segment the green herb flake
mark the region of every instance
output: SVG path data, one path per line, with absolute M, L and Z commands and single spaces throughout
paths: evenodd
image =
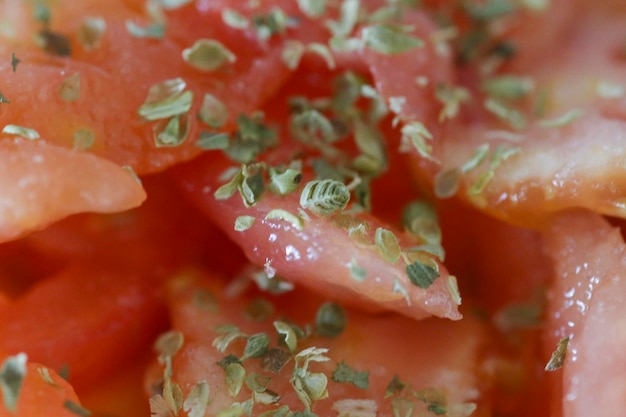
M 208 132 L 204 131 L 200 133 L 198 140 L 194 144 L 204 150 L 223 150 L 227 149 L 229 145 L 230 137 L 228 133 L 220 133 Z
M 426 264 L 418 260 L 406 266 L 406 272 L 409 279 L 411 283 L 423 289 L 428 289 L 440 275 L 438 270 L 432 266 Z
M 89 410 L 70 400 L 65 400 L 63 406 L 72 413 L 80 417 L 87 417 L 91 415 L 91 413 Z
M 154 349 L 159 355 L 158 359 L 160 363 L 166 363 L 171 362 L 171 360 L 182 347 L 184 343 L 184 337 L 182 333 L 174 330 L 161 334 L 154 343 Z
M 9 104 L 10 104 L 10 100 L 2 94 L 1 90 L 0 92 L 0 104 L 4 103 Z
M 508 0 L 489 0 L 480 4 L 475 2 L 467 1 L 462 2 L 463 7 L 469 16 L 476 20 L 483 21 L 491 20 L 514 12 L 515 8 L 514 4 Z
M 362 282 L 366 279 L 367 275 L 367 271 L 366 269 L 361 267 L 353 260 L 352 260 L 349 265 L 351 277 L 357 281 Z
M 81 90 L 81 80 L 80 73 L 76 73 L 64 79 L 59 88 L 59 95 L 64 101 L 71 102 L 78 100 L 80 98 Z
M 51 31 L 45 28 L 35 35 L 34 40 L 38 47 L 45 51 L 46 53 L 62 57 L 66 57 L 71 55 L 71 42 L 67 36 L 56 32 Z
M 369 371 L 359 371 L 355 370 L 348 365 L 343 361 L 341 361 L 333 372 L 331 377 L 332 381 L 340 383 L 350 383 L 358 388 L 363 389 L 369 389 Z
M 228 119 L 228 109 L 221 101 L 210 93 L 206 93 L 204 96 L 202 105 L 197 113 L 200 120 L 211 128 L 218 129 L 225 125 Z
M 237 192 L 243 182 L 244 178 L 243 174 L 241 169 L 238 169 L 230 180 L 226 183 L 218 188 L 214 193 L 215 199 L 220 200 L 225 200 L 229 198 Z
M 275 321 L 273 324 L 280 337 L 282 341 L 286 345 L 290 352 L 294 352 L 297 347 L 297 336 L 292 326 L 287 323 L 280 321 Z
M 24 127 L 18 125 L 8 124 L 2 129 L 2 133 L 7 134 L 13 135 L 20 136 L 24 138 L 32 140 L 39 139 L 40 137 L 39 133 L 33 129 L 28 128 Z
M 273 193 L 280 195 L 286 195 L 296 190 L 301 182 L 303 177 L 302 172 L 298 169 L 289 168 L 282 170 L 274 168 L 270 168 L 269 172 L 270 182 L 269 188 Z
M 427 410 L 436 415 L 443 415 L 447 413 L 446 403 L 447 403 L 445 394 L 441 391 L 435 388 L 425 388 L 418 391 L 413 392 L 413 396 L 418 400 L 422 402 L 427 405 Z
M 369 48 L 377 52 L 390 55 L 403 53 L 416 48 L 423 47 L 424 42 L 420 39 L 410 35 L 403 27 L 394 25 L 382 24 L 366 26 L 362 31 L 362 35 L 365 45 Z
M 270 341 L 268 335 L 264 333 L 258 333 L 248 337 L 245 348 L 244 349 L 244 353 L 241 359 L 243 361 L 250 358 L 255 358 L 262 357 L 266 352 L 269 346 Z
M 615 99 L 623 97 L 626 93 L 626 88 L 622 85 L 602 80 L 597 83 L 596 88 L 596 92 L 599 97 L 609 99 Z
M 267 351 L 263 357 L 262 357 L 260 365 L 262 370 L 276 374 L 280 373 L 282 369 L 291 359 L 291 354 L 283 349 L 277 348 L 271 348 L 267 350 Z
M 268 319 L 273 316 L 274 312 L 274 307 L 271 302 L 264 298 L 256 298 L 244 306 L 244 316 L 248 319 L 252 321 L 258 322 L 262 322 Z
M 22 60 L 18 59 L 14 52 L 12 53 L 11 54 L 11 63 L 12 71 L 15 73 L 18 65 L 21 61 Z
M 569 337 L 564 337 L 559 341 L 556 349 L 552 354 L 550 359 L 545 367 L 545 371 L 554 371 L 562 367 L 566 358 L 568 345 L 569 341 Z
M 294 229 L 299 230 L 303 230 L 304 225 L 302 220 L 298 216 L 291 213 L 285 210 L 281 209 L 273 209 L 267 213 L 264 220 L 280 220 L 288 222 Z
M 460 186 L 460 179 L 461 173 L 458 168 L 453 168 L 446 170 L 442 170 L 437 173 L 434 180 L 434 189 L 435 195 L 439 198 L 443 199 L 453 197 L 457 192 Z
M 456 305 L 461 305 L 462 301 L 462 300 L 458 286 L 457 278 L 453 275 L 449 275 L 447 281 L 447 287 L 450 294 L 452 298 Z
M 245 380 L 246 372 L 243 366 L 237 362 L 226 365 L 225 369 L 225 385 L 229 393 L 232 397 L 236 397 L 239 393 L 243 385 Z
M 49 368 L 45 367 L 39 367 L 38 366 L 37 371 L 42 380 L 45 382 L 49 385 L 54 386 L 56 387 L 57 385 L 52 378 Z
M 161 120 L 153 126 L 153 132 L 154 142 L 156 147 L 176 147 L 182 145 L 188 136 L 190 127 L 189 118 L 185 115 L 177 115 L 165 120 Z
M 470 99 L 470 94 L 468 90 L 462 87 L 452 86 L 442 83 L 436 85 L 435 95 L 436 99 L 443 104 L 443 107 L 439 114 L 439 123 L 449 119 L 452 119 L 458 115 L 461 105 Z
M 428 243 L 433 244 L 440 244 L 442 237 L 436 210 L 428 201 L 413 201 L 406 206 L 403 212 L 402 219 L 403 224 L 406 231 Z
M 327 0 L 297 0 L 298 7 L 303 14 L 311 18 L 318 18 L 322 16 L 326 13 Z
M 210 402 L 209 393 L 210 393 L 209 386 L 206 380 L 202 380 L 197 382 L 188 394 L 183 404 L 183 410 L 187 413 L 187 417 L 204 417 L 206 409 Z
M 224 352 L 233 341 L 239 338 L 244 338 L 247 336 L 240 331 L 238 327 L 233 325 L 223 325 L 218 327 L 214 329 L 216 333 L 221 334 L 213 340 L 212 345 L 214 347 L 220 352 Z
M 321 336 L 330 338 L 334 338 L 340 335 L 344 331 L 347 324 L 347 316 L 344 309 L 338 304 L 332 302 L 328 302 L 321 305 L 316 314 L 315 325 L 316 333 Z
M 573 122 L 582 116 L 583 116 L 584 112 L 579 109 L 573 109 L 556 118 L 552 119 L 547 119 L 539 120 L 537 123 L 538 126 L 544 128 L 555 128 L 565 126 Z
M 232 28 L 241 30 L 246 29 L 250 27 L 250 23 L 248 19 L 237 11 L 229 8 L 224 8 L 221 15 L 223 22 L 228 26 Z
M 93 133 L 90 129 L 79 129 L 73 133 L 73 148 L 79 151 L 83 151 L 87 150 L 91 148 L 95 142 L 95 137 Z
M 339 21 L 327 21 L 326 23 L 334 38 L 344 38 L 350 34 L 354 29 L 358 21 L 360 5 L 360 0 L 345 0 L 341 2 Z
M 331 121 L 320 112 L 314 109 L 307 109 L 291 117 L 290 124 L 290 129 L 293 136 L 302 142 L 308 144 L 313 144 L 319 139 L 326 143 L 331 143 L 339 138 Z
M 298 67 L 302 57 L 306 51 L 306 47 L 302 42 L 294 40 L 287 40 L 284 45 L 281 54 L 281 58 L 283 62 L 290 70 L 294 70 Z
M 398 376 L 399 375 L 394 375 L 392 379 L 388 384 L 385 391 L 384 398 L 386 399 L 391 397 L 401 392 L 406 386 L 406 384 L 401 381 Z
M 462 165 L 460 169 L 461 173 L 466 173 L 472 171 L 483 163 L 487 156 L 490 148 L 489 144 L 485 143 L 478 146 L 475 150 L 471 157 Z
M 165 32 L 165 24 L 158 22 L 154 22 L 144 27 L 138 25 L 134 22 L 128 19 L 125 23 L 127 31 L 130 35 L 136 38 L 157 39 L 163 39 Z
M 535 12 L 540 12 L 544 11 L 549 7 L 551 0 L 521 0 L 521 5 L 527 9 L 532 11 Z
M 300 198 L 300 203 L 301 207 L 322 215 L 329 215 L 337 211 L 344 210 L 350 199 L 350 192 L 346 186 L 341 182 L 329 179 L 327 180 L 314 180 L 307 183 L 302 192 Z
M 180 78 L 176 78 L 163 81 L 152 86 L 149 91 L 146 99 L 139 109 L 137 113 L 145 119 L 150 121 L 168 118 L 186 113 L 190 110 L 194 95 L 192 91 L 184 91 L 186 84 L 184 80 Z
M 525 128 L 527 123 L 526 117 L 519 111 L 511 107 L 492 97 L 490 97 L 485 100 L 484 105 L 487 110 L 493 114 L 500 120 L 516 130 L 521 130 Z
M 432 146 L 428 143 L 433 137 L 432 135 L 423 124 L 417 121 L 406 123 L 401 129 L 401 134 L 402 134 L 400 150 L 402 152 L 408 152 L 412 147 L 424 158 L 437 162 L 436 158 L 432 154 Z
M 289 19 L 283 10 L 277 7 L 276 7 L 265 14 L 258 14 L 252 17 L 252 23 L 256 30 L 258 39 L 264 41 L 276 34 L 282 34 L 286 31 Z
M 106 22 L 103 18 L 97 17 L 87 17 L 82 22 L 77 31 L 77 38 L 84 50 L 91 51 L 99 47 L 106 30 Z
M 317 55 L 323 59 L 326 63 L 328 69 L 333 71 L 336 67 L 336 63 L 333 55 L 330 49 L 325 45 L 321 43 L 313 42 L 306 45 L 306 51 Z
M 2 396 L 4 406 L 11 412 L 15 412 L 19 398 L 20 393 L 27 370 L 26 368 L 27 356 L 25 353 L 20 353 L 14 356 L 8 356 L 2 363 L 0 367 L 0 389 Z
M 514 100 L 522 98 L 528 95 L 534 88 L 534 81 L 530 78 L 511 75 L 503 75 L 489 78 L 482 83 L 482 90 L 490 96 L 500 99 L 507 99 Z
M 271 377 L 263 375 L 254 372 L 247 375 L 245 379 L 245 383 L 248 388 L 252 391 L 256 393 L 261 393 L 266 391 L 272 379 Z
M 233 64 L 236 60 L 236 56 L 227 48 L 221 43 L 215 40 L 207 39 L 200 39 L 195 42 L 193 46 L 183 50 L 182 54 L 183 60 L 196 69 L 207 72 L 214 71 L 226 64 Z
M 48 25 L 50 23 L 51 15 L 50 10 L 48 6 L 42 2 L 37 2 L 34 9 L 33 14 L 33 18 L 44 25 Z
M 386 229 L 380 227 L 375 230 L 375 243 L 378 251 L 381 256 L 390 263 L 395 264 L 401 255 L 401 249 L 397 238 L 394 233 Z
M 302 368 L 296 368 L 292 377 L 290 380 L 296 394 L 305 407 L 306 411 L 310 411 L 315 401 L 317 401 L 328 397 L 328 393 L 327 388 L 328 380 L 325 374 L 309 372 Z
M 255 221 L 255 217 L 246 215 L 241 215 L 243 216 L 238 216 L 235 221 L 234 228 L 235 231 L 242 232 L 248 230 L 253 225 Z
M 164 8 L 170 10 L 176 9 L 188 4 L 192 2 L 194 0 L 157 0 L 158 4 Z

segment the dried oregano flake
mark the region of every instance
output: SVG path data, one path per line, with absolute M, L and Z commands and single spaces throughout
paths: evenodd
M 347 322 L 347 317 L 344 309 L 338 304 L 332 302 L 328 302 L 321 305 L 317 312 L 315 321 L 316 333 L 321 336 L 332 338 L 339 336 L 345 329 Z
M 552 354 L 550 359 L 545 367 L 545 371 L 554 371 L 562 367 L 565 361 L 569 341 L 569 337 L 564 337 L 559 341 L 556 349 Z
M 196 69 L 207 72 L 216 70 L 226 64 L 231 64 L 235 62 L 236 58 L 235 54 L 218 41 L 210 39 L 200 39 L 195 42 L 193 46 L 183 50 L 182 54 L 183 60 Z
M 80 73 L 75 73 L 64 79 L 59 88 L 59 95 L 64 101 L 71 102 L 75 101 L 79 99 L 81 94 L 81 80 Z
M 377 52 L 384 54 L 397 54 L 405 52 L 415 48 L 422 47 L 424 44 L 422 40 L 409 34 L 406 29 L 401 26 L 385 24 L 366 26 L 362 31 L 362 35 L 365 45 L 369 48 Z
M 183 404 L 183 410 L 186 412 L 188 417 L 204 417 L 206 409 L 210 401 L 209 394 L 209 386 L 206 380 L 202 380 L 197 382 L 187 396 Z
M 369 371 L 358 371 L 352 368 L 343 361 L 341 361 L 333 372 L 331 379 L 335 382 L 342 383 L 350 383 L 358 388 L 363 389 L 369 388 Z
M 255 221 L 255 217 L 246 215 L 241 215 L 243 216 L 238 216 L 235 221 L 234 228 L 235 231 L 242 232 L 248 230 L 253 225 Z
M 84 50 L 89 51 L 93 50 L 99 47 L 106 30 L 106 21 L 100 17 L 88 17 L 83 20 L 76 33 L 78 39 Z
M 20 353 L 14 356 L 8 356 L 2 363 L 0 367 L 0 390 L 2 394 L 3 404 L 9 411 L 14 412 L 16 411 L 17 404 L 24 379 L 27 371 L 26 367 L 27 357 L 26 353 Z
M 300 203 L 301 207 L 308 209 L 322 215 L 328 215 L 345 208 L 350 198 L 350 192 L 343 182 L 327 179 L 329 180 L 314 180 L 307 183 L 302 192 L 300 198 Z
M 8 124 L 2 129 L 2 133 L 14 135 L 24 137 L 24 138 L 34 140 L 40 138 L 39 134 L 36 130 L 12 124 Z
M 400 258 L 401 254 L 401 248 L 399 244 L 398 240 L 394 233 L 386 229 L 380 227 L 375 230 L 375 244 L 379 253 L 384 259 L 393 264 Z
M 181 78 L 176 78 L 163 81 L 152 86 L 149 91 L 146 99 L 138 110 L 139 115 L 149 121 L 163 119 L 182 114 L 187 113 L 191 107 L 193 99 L 193 91 L 184 91 L 186 87 L 185 81 Z
M 438 270 L 432 266 L 424 263 L 418 260 L 417 260 L 406 266 L 406 272 L 409 279 L 411 283 L 423 289 L 428 289 L 440 275 Z

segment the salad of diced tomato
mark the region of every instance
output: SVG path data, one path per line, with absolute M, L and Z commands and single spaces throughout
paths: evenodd
M 0 5 L 0 416 L 231 417 L 537 417 L 619 416 L 626 407 L 626 241 L 626 3 L 618 0 L 211 0 L 1 0 Z

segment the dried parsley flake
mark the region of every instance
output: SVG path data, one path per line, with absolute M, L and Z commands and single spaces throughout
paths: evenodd
M 343 361 L 341 361 L 333 372 L 331 379 L 335 382 L 342 383 L 350 383 L 357 387 L 361 389 L 365 389 L 369 388 L 369 371 L 358 371 L 352 368 Z

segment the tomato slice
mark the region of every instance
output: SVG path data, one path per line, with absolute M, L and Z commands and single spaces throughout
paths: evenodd
M 8 63 L 13 52 L 20 61 L 14 72 L 9 64 L 0 68 L 3 80 L 0 90 L 10 103 L 4 103 L 0 117 L 0 125 L 13 124 L 35 129 L 45 140 L 72 148 L 76 131 L 89 131 L 95 140 L 90 151 L 122 165 L 130 165 L 140 174 L 160 171 L 178 162 L 190 159 L 202 151 L 195 144 L 199 131 L 211 129 L 198 121 L 196 114 L 202 104 L 204 95 L 210 92 L 228 107 L 230 126 L 239 114 L 247 114 L 256 109 L 287 79 L 291 71 L 283 62 L 281 55 L 286 39 L 321 40 L 327 35 L 320 23 L 303 17 L 293 2 L 278 0 L 267 2 L 259 9 L 242 8 L 240 2 L 200 2 L 165 11 L 166 24 L 162 39 L 132 36 L 126 26 L 130 23 L 143 28 L 153 24 L 146 11 L 135 5 L 116 1 L 105 4 L 95 1 L 86 1 L 78 4 L 68 1 L 58 2 L 51 6 L 49 30 L 67 38 L 72 51 L 69 57 L 50 55 L 35 46 L 31 39 L 44 26 L 32 19 L 33 7 L 24 3 L 11 1 L 0 4 L 0 14 L 14 17 L 15 37 L 0 43 L 0 53 Z M 179 77 L 186 81 L 186 88 L 194 94 L 189 120 L 189 135 L 180 146 L 156 146 L 153 131 L 157 123 L 143 120 L 137 113 L 153 85 Z M 275 7 L 281 7 L 288 16 L 301 22 L 283 35 L 276 35 L 267 40 L 259 40 L 254 29 L 235 29 L 224 23 L 221 12 L 226 7 L 239 10 L 248 20 L 258 13 L 267 13 Z M 197 70 L 183 60 L 182 52 L 200 39 L 216 40 L 238 55 L 234 62 L 212 71 Z M 102 19 L 107 26 L 97 47 L 87 49 L 78 41 L 78 34 L 87 17 Z M 80 76 L 79 94 L 75 99 L 67 100 L 60 95 L 60 88 L 68 76 Z
M 3 198 L 0 207 L 0 242 L 18 238 L 29 232 L 40 229 L 61 218 L 83 211 L 110 212 L 125 210 L 139 205 L 145 198 L 145 194 L 140 184 L 131 174 L 115 164 L 91 154 L 67 149 L 40 140 L 32 141 L 19 138 L 15 139 L 4 136 L 0 140 L 0 187 L 3 191 Z
M 489 404 L 481 402 L 485 381 L 480 382 L 477 372 L 481 348 L 486 341 L 487 335 L 479 322 L 471 318 L 458 322 L 431 320 L 416 322 L 396 314 L 372 316 L 351 310 L 346 310 L 347 323 L 344 331 L 334 338 L 318 335 L 300 338 L 291 355 L 286 345 L 276 342 L 278 336 L 273 323 L 279 321 L 303 328 L 314 323 L 317 309 L 322 305 L 324 298 L 304 290 L 298 290 L 279 296 L 250 292 L 236 295 L 219 284 L 219 277 L 202 277 L 196 283 L 190 275 L 171 284 L 170 307 L 174 331 L 182 333 L 184 341 L 181 349 L 174 355 L 172 380 L 182 388 L 184 398 L 198 381 L 206 381 L 210 388 L 210 402 L 206 410 L 211 415 L 247 400 L 253 394 L 244 386 L 238 394 L 230 395 L 224 372 L 217 363 L 228 355 L 241 356 L 246 338 L 236 339 L 221 352 L 212 344 L 219 335 L 218 326 L 233 325 L 246 335 L 265 333 L 269 338 L 271 347 L 281 348 L 289 358 L 285 366 L 272 372 L 262 369 L 261 358 L 250 358 L 242 361 L 247 376 L 255 372 L 262 377 L 272 377 L 267 389 L 267 395 L 278 395 L 278 403 L 266 405 L 259 401 L 253 406 L 254 414 L 286 405 L 294 411 L 306 409 L 305 401 L 297 396 L 291 384 L 297 373 L 294 369 L 297 354 L 313 347 L 328 350 L 321 353 L 329 359 L 321 361 L 312 360 L 308 365 L 308 372 L 325 375 L 328 382 L 328 397 L 312 401 L 311 410 L 318 415 L 333 415 L 339 407 L 361 406 L 378 411 L 379 415 L 393 415 L 393 409 L 410 405 L 418 410 L 441 406 L 467 416 L 478 405 L 479 410 L 488 414 Z M 356 370 L 369 373 L 366 384 L 358 386 L 331 376 L 341 361 Z M 385 398 L 385 394 L 395 375 L 406 384 L 406 389 L 390 393 L 390 398 Z M 262 316 L 248 315 L 253 305 L 266 305 L 268 314 Z M 420 400 L 412 396 L 413 391 L 432 394 L 431 400 Z
M 622 347 L 626 341 L 626 333 L 624 329 L 624 306 L 623 299 L 626 283 L 623 277 L 626 264 L 626 245 L 618 229 L 612 226 L 599 215 L 581 211 L 561 215 L 556 218 L 546 233 L 547 249 L 555 264 L 555 279 L 551 294 L 545 350 L 546 363 L 561 338 L 569 337 L 563 368 L 557 378 L 562 381 L 562 391 L 554 390 L 555 407 L 567 416 L 583 416 L 592 413 L 611 413 L 623 405 L 623 370 L 626 366 Z
M 79 389 L 95 383 L 104 376 L 122 367 L 139 354 L 147 349 L 156 333 L 162 328 L 164 321 L 162 304 L 158 296 L 158 282 L 156 274 L 144 271 L 125 270 L 123 265 L 100 266 L 96 261 L 75 265 L 33 287 L 27 294 L 3 306 L 0 327 L 0 349 L 12 354 L 24 351 L 33 360 L 59 371 L 65 368 L 69 370 L 69 381 Z

